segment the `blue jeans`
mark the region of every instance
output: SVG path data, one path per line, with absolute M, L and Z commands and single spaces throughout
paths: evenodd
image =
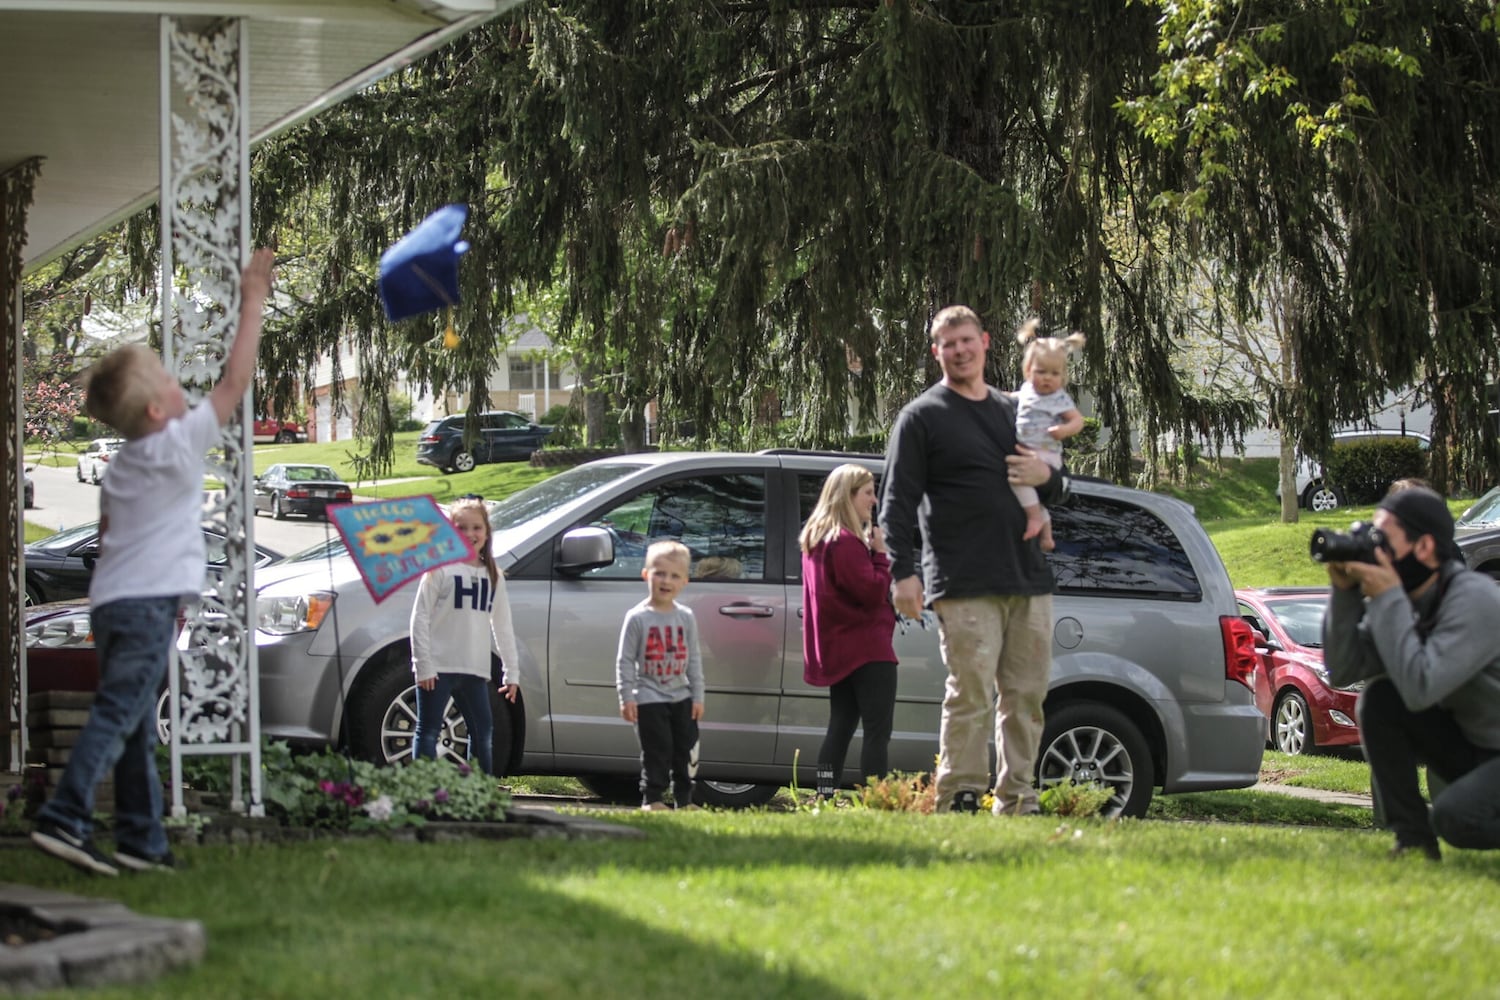
M 92 708 L 52 798 L 39 810 L 39 818 L 56 824 L 83 838 L 91 835 L 95 787 L 113 769 L 115 792 L 115 839 L 117 846 L 143 857 L 157 857 L 169 848 L 161 820 L 163 803 L 155 756 L 158 741 L 155 707 L 177 631 L 178 597 L 118 600 L 93 608 L 91 618 L 101 677 Z
M 414 757 L 435 759 L 438 738 L 442 731 L 444 716 L 450 696 L 461 712 L 468 732 L 470 757 L 486 775 L 493 774 L 493 717 L 490 703 L 488 678 L 460 673 L 439 673 L 431 691 L 417 687 L 418 718 L 415 733 Z

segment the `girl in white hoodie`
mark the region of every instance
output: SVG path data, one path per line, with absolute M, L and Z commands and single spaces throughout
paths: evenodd
M 433 759 L 450 696 L 462 713 L 468 733 L 470 754 L 484 773 L 493 774 L 493 720 L 489 695 L 491 650 L 499 656 L 504 670 L 498 693 L 514 704 L 519 688 L 519 659 L 503 577 L 491 553 L 491 527 L 483 501 L 463 499 L 450 508 L 450 519 L 477 554 L 471 562 L 451 564 L 429 571 L 421 578 L 411 617 L 412 666 L 416 678 L 418 715 L 413 755 Z

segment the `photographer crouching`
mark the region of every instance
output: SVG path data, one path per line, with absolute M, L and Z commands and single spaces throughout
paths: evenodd
M 1379 503 L 1371 527 L 1358 524 L 1348 536 L 1319 530 L 1312 538 L 1312 556 L 1326 565 L 1333 588 L 1324 625 L 1324 658 L 1332 683 L 1341 686 L 1367 680 L 1357 708 L 1361 737 L 1374 785 L 1396 839 L 1393 855 L 1415 852 L 1440 861 L 1439 837 L 1456 847 L 1482 849 L 1500 848 L 1500 634 L 1500 587 L 1489 576 L 1466 569 L 1454 540 L 1454 521 L 1443 499 L 1430 489 L 1417 487 L 1390 494 Z M 1418 766 L 1423 764 L 1449 784 L 1434 797 L 1430 815 L 1419 789 Z

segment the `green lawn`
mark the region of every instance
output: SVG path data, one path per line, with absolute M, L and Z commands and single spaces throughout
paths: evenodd
M 611 814 L 649 832 L 643 841 L 524 840 L 421 844 L 366 839 L 184 849 L 188 869 L 175 875 L 91 879 L 23 848 L 0 850 L 0 879 L 119 899 L 141 912 L 202 920 L 210 945 L 203 965 L 140 988 L 98 991 L 100 997 L 514 996 L 519 997 L 1149 997 L 1486 996 L 1496 980 L 1495 929 L 1500 923 L 1496 858 L 1451 850 L 1442 865 L 1385 858 L 1386 837 L 1372 833 L 1216 822 L 1060 822 L 827 810 L 785 813 Z

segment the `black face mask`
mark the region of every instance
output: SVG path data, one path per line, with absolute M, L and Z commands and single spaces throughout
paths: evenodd
M 1438 570 L 1423 563 L 1416 556 L 1412 548 L 1404 556 L 1393 561 L 1393 568 L 1397 574 L 1404 591 L 1409 594 L 1424 585 Z

